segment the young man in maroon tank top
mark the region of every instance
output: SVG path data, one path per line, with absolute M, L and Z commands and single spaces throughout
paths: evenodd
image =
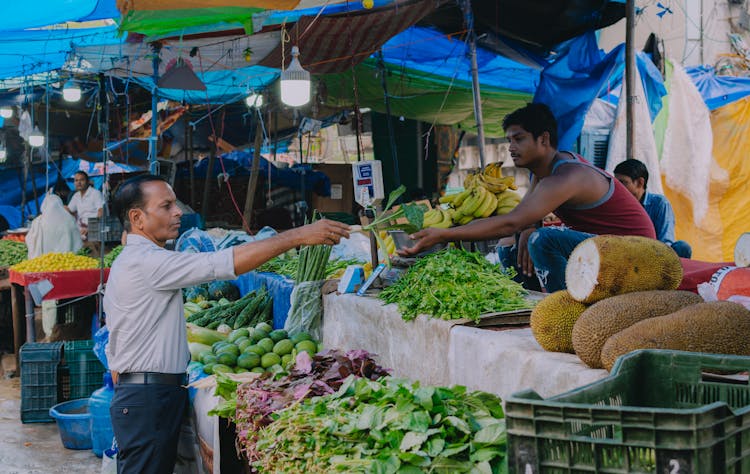
M 578 243 L 596 234 L 633 235 L 656 238 L 653 224 L 640 203 L 614 177 L 590 164 L 576 154 L 557 150 L 557 123 L 549 108 L 543 104 L 529 104 L 505 117 L 503 127 L 510 144 L 509 150 L 515 166 L 528 169 L 532 175 L 531 187 L 517 207 L 508 214 L 474 221 L 466 225 L 447 229 L 428 228 L 410 236 L 416 241 L 414 246 L 404 251 L 403 255 L 413 255 L 440 242 L 488 240 L 518 234 L 518 269 L 526 275 L 535 273 L 546 290 L 552 292 L 565 288 L 565 268 L 569 255 Z M 540 221 L 553 211 L 565 225 L 558 227 L 540 227 Z

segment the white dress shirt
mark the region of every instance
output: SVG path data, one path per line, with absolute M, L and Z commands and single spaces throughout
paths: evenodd
M 77 221 L 79 226 L 88 224 L 88 218 L 94 218 L 98 216 L 98 212 L 103 206 L 104 201 L 102 193 L 90 185 L 87 189 L 85 194 L 81 195 L 81 191 L 77 191 L 70 200 L 68 207 L 72 212 L 76 213 Z
M 140 235 L 128 234 L 126 245 L 112 266 L 106 287 L 103 303 L 109 334 L 107 353 L 109 368 L 120 373 L 139 372 L 184 373 L 190 360 L 183 307 L 182 288 L 216 280 L 235 280 L 233 254 L 232 248 L 210 253 L 186 253 L 167 250 Z

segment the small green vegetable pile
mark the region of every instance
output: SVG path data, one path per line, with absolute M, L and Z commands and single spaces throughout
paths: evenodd
M 285 254 L 270 260 L 258 268 L 257 271 L 264 272 L 269 272 L 292 277 L 297 276 L 300 259 L 298 255 L 287 255 Z M 356 259 L 332 259 L 327 262 L 325 272 L 325 277 L 330 278 L 338 272 L 345 269 L 350 265 L 361 264 L 362 262 Z
M 104 256 L 104 264 L 105 268 L 111 267 L 114 261 L 119 255 L 122 251 L 123 247 L 122 245 L 117 245 L 119 246 L 114 247 L 111 251 Z
M 521 285 L 512 280 L 515 275 L 514 270 L 503 270 L 500 266 L 489 263 L 481 254 L 468 252 L 458 249 L 447 249 L 420 259 L 391 286 L 382 291 L 378 297 L 388 303 L 397 303 L 404 320 L 414 320 L 420 313 L 447 320 L 469 318 L 478 321 L 481 314 L 529 308 L 533 304 L 525 299 L 526 292 Z
M 24 243 L 11 240 L 0 240 L 0 266 L 11 266 L 21 262 L 27 259 L 28 251 L 27 247 Z
M 464 387 L 442 388 L 425 387 L 388 378 L 376 381 L 350 376 L 336 393 L 307 400 L 277 413 L 273 422 L 258 433 L 257 448 L 260 458 L 252 465 L 260 472 L 287 472 L 324 473 L 334 472 L 363 473 L 507 473 L 505 458 L 507 454 L 505 422 L 500 400 L 496 396 L 481 392 L 467 392 Z
M 215 329 L 224 324 L 233 329 L 254 325 L 272 319 L 272 298 L 264 286 L 258 290 L 250 292 L 237 301 L 213 307 L 196 312 L 188 316 L 186 322 L 210 329 Z

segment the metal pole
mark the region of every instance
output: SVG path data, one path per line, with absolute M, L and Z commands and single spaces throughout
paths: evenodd
M 393 163 L 395 187 L 399 187 L 401 184 L 398 158 L 396 146 L 395 133 L 393 128 L 390 105 L 390 99 L 387 87 L 387 73 L 383 57 L 382 50 L 378 51 L 378 59 L 377 63 L 381 78 L 381 84 L 383 89 L 386 112 L 386 121 L 389 135 L 390 145 Z M 358 153 L 358 161 L 361 159 L 359 147 L 359 137 L 357 137 Z
M 626 0 L 626 40 L 625 49 L 626 59 L 625 63 L 626 85 L 626 158 L 630 159 L 634 158 L 635 142 L 635 59 L 634 38 L 635 16 L 635 0 Z
M 483 168 L 485 164 L 485 145 L 480 87 L 478 76 L 478 68 L 476 54 L 476 34 L 474 28 L 474 19 L 470 0 L 462 0 L 461 5 L 463 11 L 468 32 L 469 46 L 469 53 L 471 64 L 472 86 L 473 100 L 475 120 L 477 128 L 477 138 L 480 162 L 480 166 Z
M 159 53 L 162 46 L 158 43 L 152 43 L 153 55 L 152 61 L 153 73 L 152 106 L 151 129 L 151 135 L 149 143 L 149 167 L 150 173 L 154 175 L 158 173 L 157 150 L 158 130 L 158 88 L 157 84 L 159 79 L 159 61 L 160 63 Z
M 186 150 L 189 169 L 190 198 L 191 208 L 195 211 L 196 207 L 195 194 L 195 177 L 194 172 L 193 149 L 193 131 L 187 118 L 185 120 L 186 137 L 185 150 Z
M 261 154 L 261 149 L 263 141 L 263 128 L 260 119 L 260 111 L 255 110 L 258 117 L 256 120 L 256 129 L 253 152 L 252 158 L 251 173 L 248 182 L 244 211 L 244 216 L 248 226 L 247 232 L 249 233 L 252 227 L 252 211 L 254 204 L 257 187 Z
M 108 122 L 109 108 L 109 100 L 106 88 L 106 83 L 104 74 L 100 73 L 98 78 L 99 80 L 99 92 L 100 96 L 98 112 L 99 117 L 99 130 L 102 136 L 103 147 L 102 151 L 103 173 L 103 179 L 102 188 L 104 200 L 102 208 L 102 216 L 98 219 L 99 247 L 99 257 L 100 261 L 99 276 L 99 290 L 97 294 L 97 308 L 98 326 L 100 327 L 104 324 L 103 303 L 104 273 L 105 235 L 105 228 L 109 227 L 105 225 L 105 221 L 109 215 L 108 208 L 109 195 L 107 166 L 109 149 L 108 150 L 109 132 Z

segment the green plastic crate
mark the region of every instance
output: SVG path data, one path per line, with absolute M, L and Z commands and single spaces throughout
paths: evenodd
M 62 342 L 53 343 L 26 343 L 21 346 L 19 354 L 21 373 L 21 423 L 48 422 L 54 421 L 49 414 L 49 409 L 61 401 L 58 369 L 62 353 Z
M 522 474 L 637 473 L 660 473 L 699 474 L 725 473 L 740 474 L 750 473 L 750 388 L 745 375 L 740 377 L 717 376 L 707 372 L 727 374 L 750 371 L 750 357 L 727 356 L 676 351 L 640 350 L 620 357 L 608 377 L 583 387 L 545 400 L 532 390 L 516 393 L 505 401 L 509 454 L 509 472 Z
M 64 358 L 69 377 L 69 392 L 68 399 L 88 398 L 94 391 L 102 386 L 103 375 L 105 371 L 103 364 L 99 361 L 93 351 L 94 344 L 94 340 L 85 340 L 83 341 L 69 341 L 64 343 Z

